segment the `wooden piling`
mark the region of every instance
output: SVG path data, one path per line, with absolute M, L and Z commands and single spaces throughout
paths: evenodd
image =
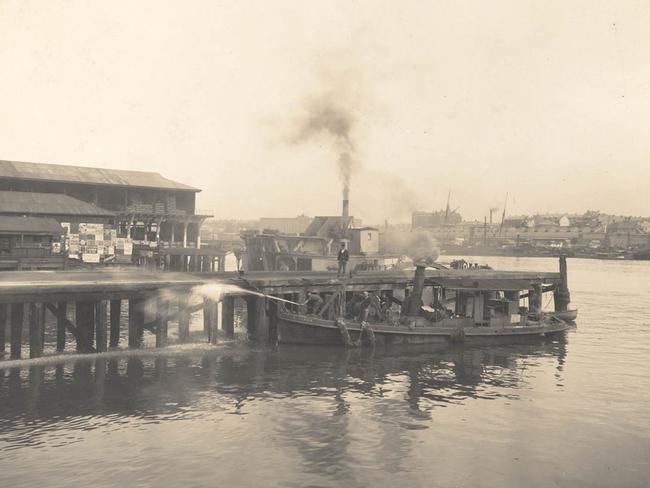
M 24 303 L 11 303 L 11 334 L 10 338 L 11 344 L 10 346 L 11 350 L 11 359 L 20 359 L 21 355 L 23 325 L 24 317 Z
M 129 335 L 128 342 L 129 348 L 140 348 L 143 342 L 144 322 L 145 301 L 142 299 L 129 299 Z
M 5 352 L 6 333 L 6 329 L 8 314 L 8 304 L 0 304 L 0 357 L 4 356 Z
M 217 344 L 218 316 L 218 302 L 210 299 L 210 304 L 209 311 L 210 309 L 209 320 L 209 342 L 212 344 Z
M 108 306 L 107 301 L 101 300 L 95 303 L 96 336 L 96 346 L 97 352 L 107 352 L 107 347 L 108 317 L 107 319 Z
M 234 334 L 234 307 L 235 297 L 229 296 L 225 296 L 222 300 L 222 329 L 227 336 L 232 337 Z
M 185 293 L 181 293 L 178 298 L 179 331 L 179 342 L 187 342 L 189 336 L 190 314 L 188 310 L 188 295 Z
M 36 303 L 34 302 L 29 304 L 29 322 L 30 358 L 37 358 L 42 356 L 44 343 L 43 339 L 44 323 L 44 307 L 42 303 Z
M 121 299 L 116 299 L 114 300 L 110 300 L 110 337 L 109 344 L 112 349 L 118 347 L 120 338 L 120 331 L 121 309 Z
M 56 311 L 57 325 L 57 352 L 62 352 L 65 350 L 66 338 L 67 304 L 67 302 L 58 302 Z
M 169 300 L 160 297 L 157 302 L 156 313 L 156 347 L 166 347 L 168 340 L 168 327 L 169 305 Z
M 95 302 L 91 301 L 78 301 L 76 304 L 76 311 L 75 316 L 76 326 L 81 340 L 77 340 L 77 351 L 84 353 L 88 346 L 93 347 L 95 327 Z
M 254 297 L 246 297 L 247 309 L 248 335 L 250 340 L 260 342 L 266 342 L 269 336 L 268 323 L 266 309 L 266 299 L 263 297 Z

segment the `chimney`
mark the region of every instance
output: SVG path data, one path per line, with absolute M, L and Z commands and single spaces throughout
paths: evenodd
M 422 304 L 422 296 L 424 287 L 425 271 L 425 265 L 421 263 L 416 263 L 415 280 L 414 286 L 412 291 L 408 298 L 406 314 L 413 316 L 418 315 Z
M 348 188 L 345 188 L 343 194 L 342 213 L 342 217 L 347 218 L 349 217 L 349 193 L 347 189 Z

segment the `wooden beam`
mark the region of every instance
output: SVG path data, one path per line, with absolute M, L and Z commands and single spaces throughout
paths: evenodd
M 110 300 L 110 336 L 109 345 L 112 349 L 118 347 L 120 338 L 120 329 L 121 309 L 121 305 L 122 301 L 119 299 Z
M 93 347 L 95 331 L 95 302 L 89 301 L 78 301 L 75 305 L 75 320 L 78 333 L 82 340 L 77 342 L 77 350 L 81 352 L 89 345 L 89 346 Z
M 156 347 L 166 347 L 168 340 L 168 327 L 169 305 L 169 300 L 162 298 L 157 299 L 156 316 L 156 325 L 155 329 L 156 339 Z
M 186 342 L 189 338 L 190 313 L 188 309 L 188 294 L 183 293 L 178 296 L 178 308 L 179 334 L 179 338 L 180 342 Z M 204 304 L 200 304 L 201 308 Z
M 64 322 L 65 326 L 75 338 L 77 342 L 78 348 L 80 345 L 82 349 L 80 352 L 92 353 L 97 352 L 93 345 L 87 342 L 87 339 L 81 334 L 77 328 L 66 316 L 61 314 L 57 312 L 58 308 L 51 303 L 46 303 L 45 306 L 53 313 Z
M 95 303 L 96 338 L 96 348 L 98 352 L 107 352 L 107 345 L 108 319 L 107 315 L 108 309 L 108 304 L 106 300 L 102 300 Z
M 11 359 L 20 359 L 21 355 L 22 341 L 22 336 L 24 316 L 24 303 L 11 303 L 11 335 L 10 339 L 11 343 Z
M 330 308 L 335 301 L 338 294 L 336 293 L 332 293 L 328 298 L 319 313 L 318 316 L 323 317 L 324 313 Z
M 29 303 L 29 325 L 30 347 L 30 358 L 37 358 L 42 356 L 44 344 L 43 345 L 44 317 L 45 317 L 43 303 Z
M 222 300 L 222 329 L 228 336 L 232 337 L 234 334 L 234 305 L 235 297 L 229 296 L 225 296 Z
M 62 352 L 65 350 L 66 338 L 65 332 L 66 330 L 67 302 L 63 301 L 64 302 L 59 302 L 57 307 L 53 309 L 49 305 L 51 304 L 46 304 L 46 307 L 56 316 L 57 320 L 57 352 Z
M 9 305 L 5 304 L 0 304 L 0 357 L 4 356 L 5 351 L 6 333 L 6 328 L 8 315 L 8 311 Z
M 145 301 L 142 299 L 131 299 L 129 302 L 129 338 L 128 340 L 129 348 L 140 348 L 143 342 L 144 320 L 144 309 Z

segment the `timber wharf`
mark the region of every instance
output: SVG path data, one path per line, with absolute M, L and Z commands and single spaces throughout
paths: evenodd
M 29 358 L 43 356 L 46 323 L 56 323 L 56 351 L 62 354 L 66 346 L 66 334 L 73 334 L 78 352 L 101 352 L 120 347 L 120 331 L 123 321 L 128 329 L 128 348 L 135 349 L 142 347 L 145 330 L 155 334 L 156 347 L 166 347 L 170 322 L 178 327 L 178 340 L 185 343 L 190 339 L 189 328 L 192 313 L 203 312 L 203 338 L 212 344 L 217 342 L 220 315 L 222 333 L 228 337 L 234 334 L 235 300 L 242 300 L 247 308 L 247 331 L 249 340 L 276 343 L 278 303 L 275 298 L 303 303 L 308 291 L 316 292 L 327 299 L 338 293 L 371 290 L 405 296 L 414 284 L 414 272 L 404 270 L 361 272 L 340 279 L 332 272 L 285 272 L 215 273 L 207 274 L 142 272 L 136 271 L 0 272 L 0 357 L 4 355 L 8 338 L 11 359 L 21 359 L 24 326 L 28 328 Z M 477 269 L 458 270 L 438 269 L 425 271 L 424 286 L 434 286 L 452 281 L 468 288 L 487 284 L 495 289 L 514 282 L 536 296 L 566 284 L 566 264 L 561 262 L 561 273 L 520 272 Z M 122 319 L 122 309 L 128 302 L 128 319 Z M 45 321 L 47 313 L 53 315 L 54 320 Z M 201 293 L 202 289 L 214 292 Z

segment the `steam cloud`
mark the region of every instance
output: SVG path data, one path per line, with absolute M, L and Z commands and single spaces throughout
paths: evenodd
M 433 263 L 439 255 L 439 251 L 436 241 L 429 232 L 418 230 L 409 233 L 405 233 L 396 229 L 388 231 L 382 235 L 383 246 L 387 252 L 403 254 L 408 256 L 415 262 L 421 262 L 427 264 Z

